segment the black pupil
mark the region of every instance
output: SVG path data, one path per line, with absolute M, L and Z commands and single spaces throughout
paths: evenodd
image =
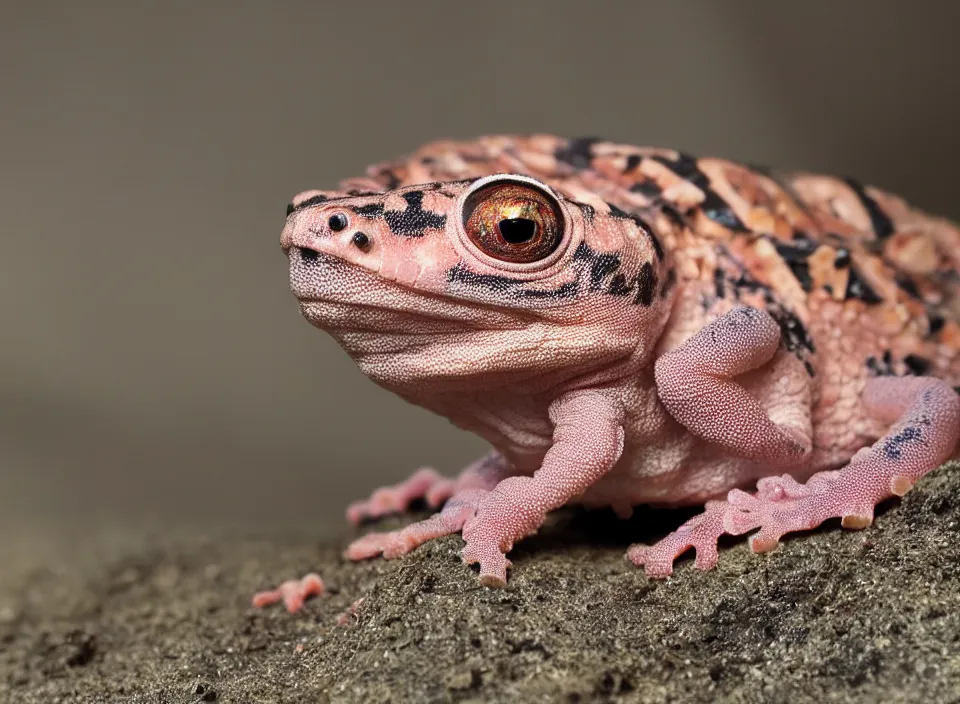
M 344 229 L 347 225 L 346 217 L 343 214 L 337 213 L 330 217 L 329 221 L 329 225 L 332 231 L 340 231 Z
M 512 218 L 499 221 L 499 227 L 500 233 L 506 242 L 512 244 L 520 244 L 528 242 L 534 238 L 537 232 L 537 225 L 535 221 L 523 218 Z

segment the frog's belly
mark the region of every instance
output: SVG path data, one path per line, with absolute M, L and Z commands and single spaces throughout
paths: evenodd
M 785 468 L 721 454 L 716 447 L 692 440 L 688 448 L 676 447 L 659 448 L 639 454 L 633 460 L 621 461 L 616 468 L 588 489 L 574 502 L 590 506 L 608 506 L 619 507 L 646 504 L 673 506 L 700 505 L 713 498 L 723 498 L 729 490 L 736 488 L 752 489 L 760 477 L 789 473 L 801 482 L 816 472 L 838 468 L 847 463 L 857 449 L 828 450 L 816 449 L 807 461 L 796 467 Z

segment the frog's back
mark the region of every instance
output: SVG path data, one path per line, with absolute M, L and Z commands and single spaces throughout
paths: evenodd
M 424 146 L 405 159 L 371 167 L 366 178 L 346 182 L 347 188 L 390 188 L 418 183 L 474 178 L 494 173 L 522 173 L 538 178 L 573 200 L 598 196 L 619 209 L 639 213 L 655 227 L 686 291 L 696 296 L 700 312 L 683 311 L 685 316 L 702 317 L 686 326 L 691 330 L 735 302 L 766 308 L 780 323 L 786 346 L 804 362 L 817 387 L 820 407 L 842 406 L 845 397 L 856 399 L 867 377 L 880 374 L 922 374 L 936 376 L 960 386 L 960 230 L 955 224 L 910 207 L 903 199 L 852 179 L 805 173 L 787 173 L 716 158 L 695 158 L 670 149 L 635 147 L 594 139 L 566 139 L 548 135 L 485 137 L 468 141 L 439 141 Z

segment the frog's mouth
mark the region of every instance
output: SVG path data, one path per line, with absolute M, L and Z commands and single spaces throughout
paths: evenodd
M 491 331 L 523 328 L 528 322 L 513 309 L 499 309 L 466 300 L 461 300 L 408 286 L 380 276 L 335 256 L 293 247 L 288 253 L 291 291 L 299 302 L 302 314 L 312 324 L 333 334 L 364 333 L 383 336 L 396 335 L 412 339 L 426 335 L 460 335 L 474 331 Z
M 291 288 L 307 321 L 332 336 L 370 379 L 413 400 L 426 389 L 439 393 L 464 393 L 476 390 L 479 378 L 488 387 L 545 388 L 612 361 L 608 356 L 622 356 L 622 350 L 612 346 L 610 355 L 599 354 L 591 341 L 600 330 L 595 326 L 571 338 L 559 331 L 568 322 L 557 323 L 538 312 L 460 298 L 400 283 L 323 252 L 305 255 L 294 247 L 288 252 Z

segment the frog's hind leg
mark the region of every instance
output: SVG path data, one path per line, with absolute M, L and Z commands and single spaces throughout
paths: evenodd
M 829 518 L 840 517 L 845 528 L 862 529 L 872 524 L 875 506 L 887 498 L 905 495 L 920 478 L 957 454 L 960 437 L 960 396 L 943 380 L 927 377 L 883 377 L 869 380 L 862 398 L 865 410 L 879 420 L 892 424 L 887 433 L 874 444 L 859 451 L 845 468 L 815 474 L 803 485 L 788 475 L 759 479 L 755 495 L 736 489 L 729 492 L 726 501 L 709 502 L 705 512 L 653 546 L 632 545 L 626 556 L 636 564 L 644 566 L 648 575 L 662 577 L 672 573 L 674 559 L 691 547 L 697 550 L 696 567 L 708 570 L 717 563 L 716 540 L 725 533 L 738 535 L 760 528 L 749 540 L 755 553 L 774 549 L 783 535 L 792 532 L 813 529 Z

